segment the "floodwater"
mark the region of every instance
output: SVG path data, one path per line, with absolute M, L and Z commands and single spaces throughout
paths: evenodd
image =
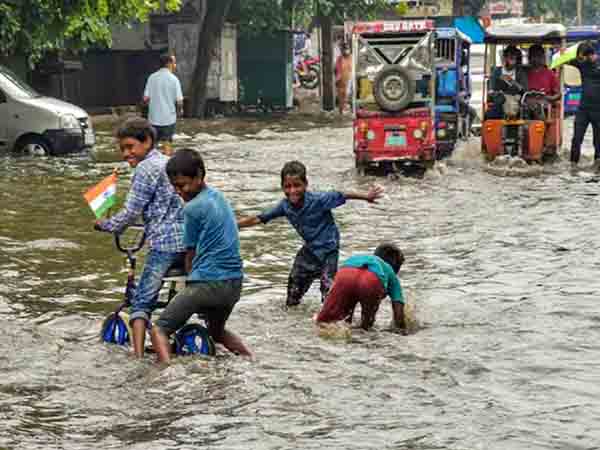
M 239 214 L 254 214 L 281 199 L 278 174 L 283 162 L 298 158 L 307 164 L 312 189 L 365 190 L 374 181 L 386 187 L 386 197 L 378 206 L 352 201 L 334 212 L 342 234 L 342 257 L 371 250 L 384 239 L 396 242 L 405 250 L 406 263 L 399 274 L 420 325 L 417 331 L 407 337 L 385 331 L 391 317 L 387 301 L 382 305 L 375 332 L 353 332 L 350 340 L 318 337 L 310 320 L 319 307 L 318 286 L 313 286 L 300 309 L 289 312 L 282 309 L 288 270 L 301 241 L 285 220 L 241 232 L 241 245 L 247 276 L 243 296 L 230 321 L 231 328 L 243 336 L 258 355 L 255 363 L 221 353 L 214 359 L 180 358 L 169 368 L 159 368 L 150 357 L 139 363 L 121 349 L 99 343 L 98 334 L 101 319 L 119 303 L 126 277 L 124 262 L 108 235 L 92 232 L 93 219 L 80 194 L 116 166 L 107 155 L 111 139 L 102 136 L 97 157 L 0 159 L 0 329 L 0 449 L 378 449 L 419 450 L 600 449 L 600 285 L 598 253 L 600 231 L 598 185 L 592 173 L 572 174 L 563 162 L 550 172 L 531 177 L 498 177 L 483 170 L 476 140 L 460 149 L 452 159 L 422 179 L 358 177 L 353 169 L 349 126 L 278 126 L 276 121 L 246 137 L 223 129 L 192 140 L 177 140 L 177 146 L 198 145 L 207 161 L 209 182 L 221 187 Z M 126 176 L 120 182 L 121 193 L 128 188 Z

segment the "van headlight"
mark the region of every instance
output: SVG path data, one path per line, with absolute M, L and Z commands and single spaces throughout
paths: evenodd
M 64 129 L 79 129 L 82 127 L 81 126 L 78 119 L 73 115 L 69 114 L 65 114 L 60 116 L 59 124 L 59 128 Z

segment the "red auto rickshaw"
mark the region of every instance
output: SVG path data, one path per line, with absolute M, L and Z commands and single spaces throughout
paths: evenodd
M 353 24 L 352 35 L 354 92 L 352 97 L 354 121 L 354 148 L 356 168 L 363 173 L 372 168 L 382 168 L 386 173 L 395 170 L 408 174 L 422 175 L 436 161 L 435 130 L 435 59 L 434 55 L 435 35 L 434 21 L 430 20 L 404 20 L 400 21 L 365 22 Z

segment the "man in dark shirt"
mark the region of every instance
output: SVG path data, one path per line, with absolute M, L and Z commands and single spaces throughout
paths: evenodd
M 571 148 L 571 162 L 574 167 L 579 161 L 581 153 L 581 146 L 588 126 L 591 122 L 593 131 L 594 157 L 595 161 L 600 161 L 600 67 L 594 47 L 591 43 L 586 42 L 579 45 L 576 60 L 568 63 L 578 68 L 581 74 L 582 82 L 582 97 L 580 105 L 575 118 L 575 122 Z

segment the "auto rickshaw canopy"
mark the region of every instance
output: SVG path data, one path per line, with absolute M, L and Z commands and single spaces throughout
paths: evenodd
M 513 44 L 518 42 L 527 43 L 536 43 L 555 44 L 560 45 L 566 37 L 566 28 L 560 24 L 517 24 L 519 25 L 501 26 L 493 26 L 486 31 L 484 42 L 487 44 Z

